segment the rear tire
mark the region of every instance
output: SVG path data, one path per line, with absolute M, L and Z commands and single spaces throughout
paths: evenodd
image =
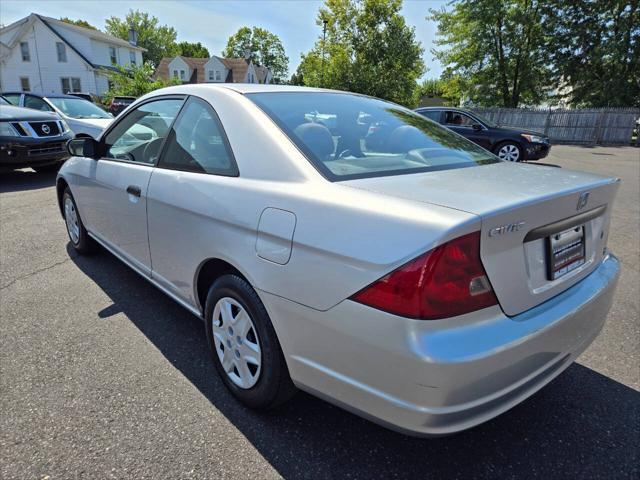
M 513 162 L 520 162 L 524 160 L 523 149 L 515 142 L 507 141 L 501 143 L 495 148 L 494 153 L 502 160 Z
M 87 254 L 95 252 L 97 248 L 97 244 L 89 235 L 82 222 L 74 199 L 68 187 L 64 190 L 62 201 L 63 209 L 63 213 L 70 241 L 75 250 L 81 254 Z
M 290 378 L 284 357 L 274 329 L 267 312 L 256 292 L 242 277 L 232 274 L 219 277 L 211 286 L 207 296 L 205 311 L 206 334 L 214 364 L 219 375 L 227 388 L 240 402 L 252 409 L 263 410 L 274 408 L 285 402 L 295 394 L 297 390 Z

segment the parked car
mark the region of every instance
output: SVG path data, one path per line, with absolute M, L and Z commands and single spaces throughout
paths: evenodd
M 83 92 L 67 92 L 67 95 L 77 96 L 75 97 L 81 98 L 93 103 L 96 103 L 96 97 L 93 95 L 89 93 Z
M 73 249 L 85 254 L 100 244 L 188 310 L 204 320 L 213 363 L 226 387 L 246 406 L 267 409 L 288 399 L 298 387 L 395 429 L 416 434 L 444 434 L 466 429 L 497 416 L 533 394 L 568 367 L 599 333 L 609 310 L 620 266 L 607 247 L 609 221 L 619 179 L 592 174 L 502 161 L 477 145 L 406 108 L 388 102 L 354 94 L 280 85 L 174 85 L 141 97 L 97 139 L 73 139 L 68 145 L 73 156 L 61 169 L 56 183 L 59 203 Z M 363 140 L 368 130 L 358 126 L 362 111 L 370 122 L 394 126 L 379 150 L 369 150 Z M 316 110 L 337 117 L 335 133 L 305 117 Z
M 0 171 L 30 167 L 39 172 L 46 171 L 56 171 L 69 156 L 66 146 L 67 141 L 73 137 L 66 123 L 53 113 L 41 112 L 6 104 L 4 100 L 0 100 Z
M 14 105 L 44 111 L 57 113 L 69 126 L 76 137 L 83 136 L 89 136 L 96 139 L 100 134 L 113 120 L 113 116 L 91 102 L 73 95 L 53 94 L 44 96 L 33 93 L 13 92 L 3 92 L 3 96 Z
M 547 156 L 551 148 L 549 138 L 538 132 L 501 126 L 475 113 L 458 108 L 440 107 L 424 107 L 415 110 L 420 114 L 443 125 L 495 154 L 501 159 L 514 162 L 541 159 Z
M 126 96 L 114 96 L 111 101 L 108 110 L 114 117 L 116 116 L 136 100 L 136 97 Z

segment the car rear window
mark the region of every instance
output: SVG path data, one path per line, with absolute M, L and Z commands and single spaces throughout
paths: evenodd
M 392 103 L 356 94 L 321 92 L 267 92 L 246 95 L 275 122 L 325 177 L 333 181 L 469 167 L 498 162 L 496 157 L 464 138 L 408 109 Z

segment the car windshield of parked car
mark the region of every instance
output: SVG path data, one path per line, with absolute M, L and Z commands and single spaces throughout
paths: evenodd
M 109 114 L 94 104 L 84 99 L 78 98 L 74 98 L 55 97 L 46 99 L 66 115 L 72 118 L 79 119 L 108 119 L 112 118 Z
M 314 92 L 270 92 L 247 94 L 265 113 L 271 117 L 323 175 L 332 181 L 470 167 L 499 161 L 495 156 L 462 137 L 408 109 L 392 103 L 364 96 L 344 93 Z

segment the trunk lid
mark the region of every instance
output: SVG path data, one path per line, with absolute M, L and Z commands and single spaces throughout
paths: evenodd
M 502 162 L 481 166 L 415 174 L 382 177 L 345 181 L 344 185 L 411 200 L 443 206 L 475 214 L 481 217 L 481 258 L 501 306 L 507 315 L 516 315 L 547 300 L 573 285 L 593 271 L 603 258 L 607 239 L 611 206 L 619 184 L 619 179 L 547 166 Z M 554 262 L 561 268 L 564 245 L 574 245 L 577 237 L 582 238 L 582 252 L 584 260 L 575 261 L 559 274 L 550 271 L 550 264 Z M 576 230 L 559 237 L 560 232 Z

